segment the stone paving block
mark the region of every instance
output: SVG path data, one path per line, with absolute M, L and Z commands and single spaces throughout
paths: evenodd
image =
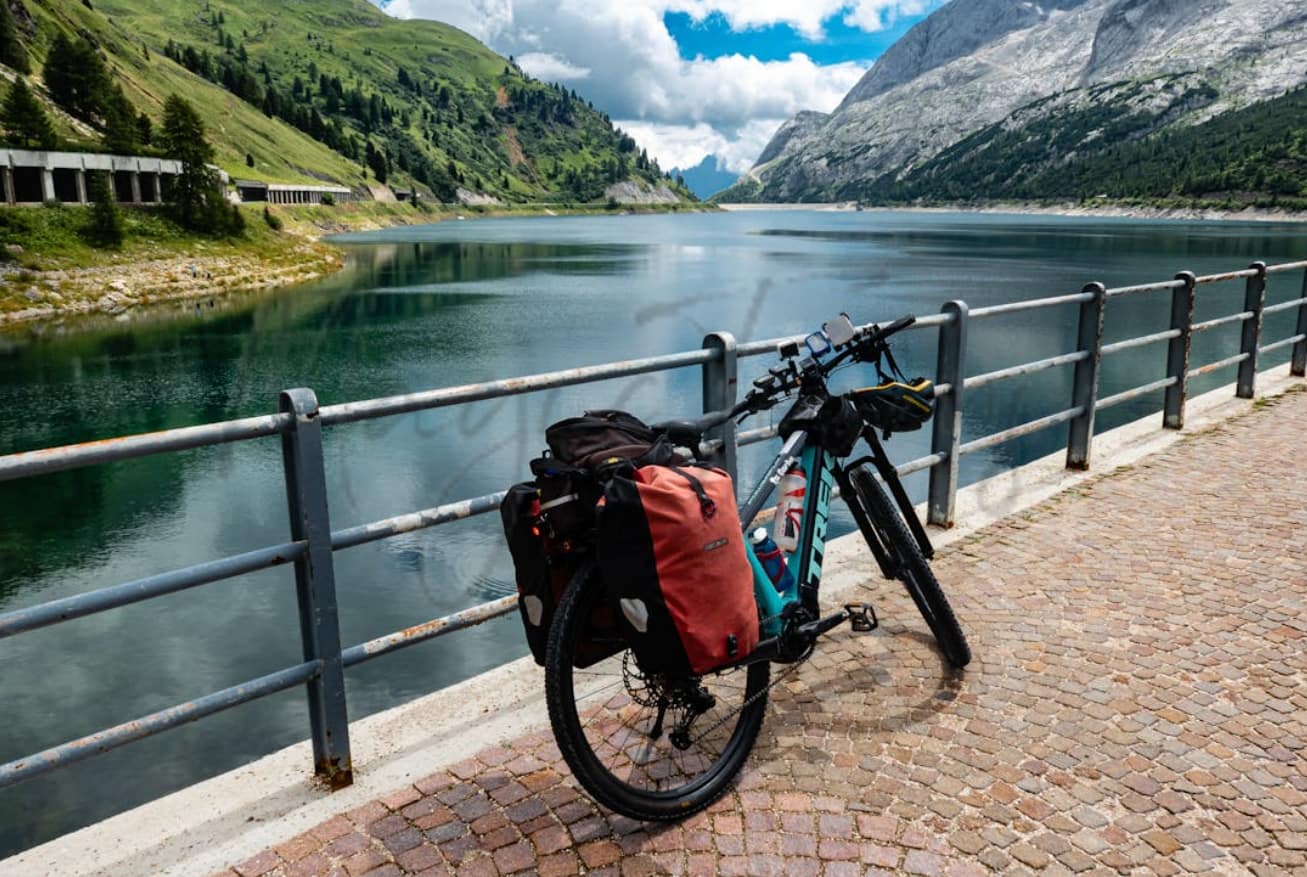
M 705 812 L 671 826 L 648 826 L 603 812 L 578 790 L 546 728 L 502 742 L 231 867 L 221 877 L 437 874 L 769 874 L 1052 875 L 1307 873 L 1307 648 L 1307 478 L 1297 460 L 1307 424 L 1307 393 L 1294 393 L 1127 469 L 1082 483 L 1071 492 L 976 533 L 939 552 L 933 566 L 971 640 L 976 660 L 960 675 L 946 669 L 907 593 L 867 569 L 866 584 L 884 625 L 870 637 L 836 632 L 795 675 L 777 687 L 757 746 L 736 789 Z

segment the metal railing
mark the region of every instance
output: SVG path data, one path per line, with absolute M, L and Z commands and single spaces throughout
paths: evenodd
M 321 428 L 567 386 L 695 366 L 702 368 L 704 411 L 717 410 L 736 403 L 738 359 L 770 353 L 789 337 L 738 344 L 728 332 L 710 333 L 701 350 L 321 407 L 311 389 L 284 390 L 275 414 L 0 456 L 0 482 L 178 450 L 280 436 L 290 521 L 290 541 L 1 614 L 0 639 L 281 564 L 294 564 L 304 659 L 301 663 L 95 733 L 0 766 L 0 788 L 246 702 L 303 684 L 307 690 L 315 771 L 337 789 L 353 781 L 343 669 L 513 611 L 517 596 L 506 597 L 345 648 L 339 638 L 333 552 L 496 510 L 504 493 L 485 495 L 335 531 L 330 526 Z M 938 329 L 936 378 L 937 407 L 930 454 L 897 467 L 902 475 L 929 470 L 928 519 L 933 526 L 952 526 L 962 456 L 1070 422 L 1066 461 L 1071 469 L 1089 468 L 1096 412 L 1165 389 L 1164 428 L 1182 429 L 1190 379 L 1237 364 L 1237 396 L 1252 398 L 1259 356 L 1292 345 L 1291 375 L 1304 376 L 1307 356 L 1307 260 L 1203 277 L 1185 271 L 1170 281 L 1113 289 L 1094 282 L 1077 294 L 971 309 L 962 301 L 947 302 L 939 314 L 918 319 L 913 330 Z M 978 375 L 966 376 L 968 337 L 974 323 L 999 316 L 1074 305 L 1080 308 L 1076 351 Z M 966 391 L 1072 364 L 1074 371 L 1069 407 L 1000 432 L 962 442 L 962 416 Z M 1170 328 L 1106 345 L 1102 334 L 1107 303 L 1118 297 L 1171 292 Z M 1105 355 L 1166 342 L 1166 370 L 1163 378 L 1102 399 L 1098 396 L 1100 366 Z M 1197 286 L 1244 278 L 1244 306 L 1238 313 L 1200 323 L 1193 322 Z M 1235 323 L 1241 326 L 1240 354 L 1197 367 L 1189 365 L 1193 336 Z M 706 439 L 705 447 L 734 476 L 737 448 L 776 436 L 775 426 L 739 432 L 730 421 Z M 1304 270 L 1301 296 L 1281 304 L 1265 307 L 1267 275 Z M 1261 346 L 1264 316 L 1297 309 L 1296 332 L 1289 337 Z

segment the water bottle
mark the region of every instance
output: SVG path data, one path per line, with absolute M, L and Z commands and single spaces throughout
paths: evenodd
M 765 527 L 759 527 L 752 533 L 752 543 L 755 554 L 778 592 L 783 595 L 793 590 L 795 586 L 795 581 L 786 564 L 784 553 L 770 536 Z
M 794 467 L 789 470 L 779 483 L 780 499 L 776 507 L 773 525 L 773 539 L 782 551 L 793 552 L 798 548 L 801 526 L 801 519 L 806 493 L 806 477 L 802 468 Z

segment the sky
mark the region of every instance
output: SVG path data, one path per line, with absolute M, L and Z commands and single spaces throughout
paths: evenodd
M 800 110 L 831 111 L 885 49 L 910 27 L 947 0 L 375 0 L 394 17 L 443 20 L 470 33 L 504 56 L 512 55 L 524 71 L 541 80 L 561 83 L 594 103 L 640 143 L 664 168 L 696 166 L 706 155 L 715 155 L 723 168 L 738 173 L 747 170 L 780 124 Z

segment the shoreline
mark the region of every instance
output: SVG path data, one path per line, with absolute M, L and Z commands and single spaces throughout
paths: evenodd
M 361 205 L 313 206 L 278 205 L 274 213 L 282 220 L 287 246 L 279 250 L 275 259 L 256 252 L 232 251 L 232 242 L 197 240 L 172 256 L 144 258 L 112 257 L 103 265 L 34 271 L 0 264 L 0 281 L 8 281 L 31 305 L 0 313 L 0 332 L 47 324 L 61 319 L 100 316 L 129 320 L 127 315 L 158 305 L 205 299 L 227 298 L 236 294 L 287 289 L 336 274 L 346 267 L 345 248 L 323 239 L 334 235 L 467 219 L 580 215 L 620 215 L 713 211 L 709 205 L 625 205 L 617 210 L 604 207 L 434 207 L 425 212 L 386 202 L 365 202 Z M 247 222 L 263 222 L 252 217 Z
M 345 249 L 324 239 L 339 234 L 470 219 L 652 214 L 657 213 L 787 211 L 902 213 L 958 213 L 1215 222 L 1307 223 L 1307 213 L 1254 207 L 1236 211 L 1127 205 L 1037 205 L 1017 203 L 914 206 L 858 206 L 853 202 L 798 204 L 625 205 L 617 210 L 600 207 L 493 207 L 431 208 L 425 213 L 395 204 L 369 202 L 358 207 L 282 206 L 275 211 L 285 224 L 283 234 L 293 242 L 272 258 L 257 252 L 241 253 L 216 242 L 199 240 L 179 254 L 160 258 L 114 258 L 102 265 L 31 272 L 13 268 L 1 275 L 27 298 L 31 306 L 0 312 L 0 331 L 45 324 L 67 317 L 105 316 L 125 320 L 127 313 L 157 305 L 290 288 L 333 275 L 346 268 Z
M 1040 205 L 1017 202 L 997 202 L 989 204 L 923 205 L 871 205 L 858 207 L 855 202 L 825 202 L 815 203 L 718 203 L 718 207 L 728 212 L 763 211 L 873 212 L 880 213 L 962 213 L 1037 216 L 1043 215 L 1088 218 L 1098 217 L 1186 221 L 1221 222 L 1307 223 L 1307 212 L 1272 208 L 1249 207 L 1238 210 L 1190 207 L 1164 207 L 1141 205 L 1085 205 L 1077 203 Z

